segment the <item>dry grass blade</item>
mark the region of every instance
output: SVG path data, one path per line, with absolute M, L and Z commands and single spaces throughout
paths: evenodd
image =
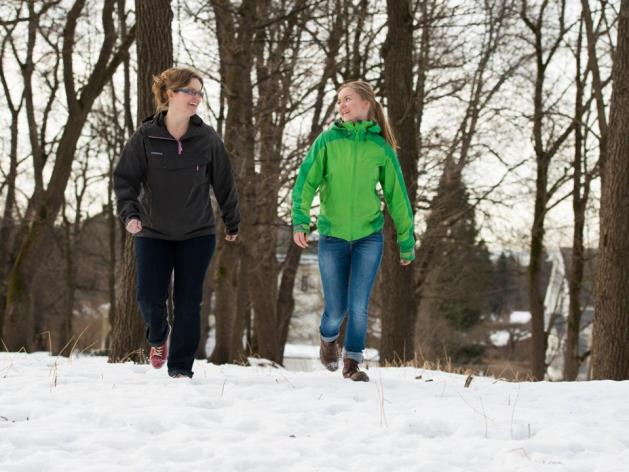
M 473 379 L 474 378 L 472 374 L 468 374 L 467 378 L 466 379 L 464 384 L 464 388 L 469 388 L 470 385 Z

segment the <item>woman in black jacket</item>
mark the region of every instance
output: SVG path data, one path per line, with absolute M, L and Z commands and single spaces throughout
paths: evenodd
M 215 225 L 209 194 L 211 186 L 219 204 L 226 231 L 225 240 L 235 242 L 238 236 L 239 216 L 237 193 L 230 163 L 223 144 L 214 129 L 204 123 L 196 113 L 203 96 L 203 79 L 194 71 L 182 68 L 170 68 L 155 77 L 152 88 L 157 110 L 156 114 L 146 119 L 128 142 L 114 171 L 114 187 L 119 215 L 127 231 L 135 237 L 135 251 L 137 267 L 137 297 L 142 315 L 147 325 L 147 339 L 150 345 L 150 360 L 153 367 L 160 369 L 167 360 L 169 375 L 173 377 L 193 377 L 192 366 L 200 335 L 200 307 L 204 277 L 215 247 Z M 174 270 L 174 322 L 171 330 L 167 320 L 167 301 L 169 281 Z

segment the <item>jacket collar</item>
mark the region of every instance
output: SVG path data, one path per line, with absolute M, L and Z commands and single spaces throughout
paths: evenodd
M 150 135 L 173 139 L 172 137 L 166 128 L 164 119 L 167 111 L 161 111 L 145 118 L 142 122 L 149 126 Z M 188 130 L 182 138 L 183 139 L 193 136 L 200 132 L 203 121 L 199 116 L 195 114 L 190 119 L 190 125 Z
M 370 120 L 363 120 L 355 122 L 338 120 L 333 123 L 333 128 L 343 132 L 347 136 L 357 136 L 364 139 L 365 135 L 368 133 L 380 135 L 382 130 L 378 124 Z

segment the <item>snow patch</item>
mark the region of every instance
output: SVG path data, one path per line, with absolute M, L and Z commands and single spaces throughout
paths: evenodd
M 342 378 L 340 371 L 292 372 L 276 366 L 218 366 L 197 360 L 193 379 L 170 379 L 165 369 L 155 370 L 146 365 L 108 364 L 105 357 L 56 358 L 45 354 L 0 353 L 0 470 L 15 472 L 38 471 L 56 472 L 79 471 L 204 471 L 209 470 L 271 472 L 298 471 L 414 471 L 465 472 L 624 471 L 629 460 L 629 403 L 629 381 L 511 383 L 477 376 L 466 389 L 464 376 L 413 368 L 369 368 L 370 383 L 355 383 Z M 314 354 L 314 346 L 289 348 L 295 353 Z

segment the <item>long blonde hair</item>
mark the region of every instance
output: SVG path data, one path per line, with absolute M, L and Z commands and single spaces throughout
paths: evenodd
M 337 92 L 337 95 L 343 89 L 348 87 L 355 91 L 362 99 L 368 101 L 370 105 L 369 110 L 368 119 L 377 123 L 382 130 L 383 136 L 395 151 L 398 147 L 397 144 L 397 140 L 389 121 L 380 102 L 377 100 L 373 89 L 369 83 L 359 80 L 347 82 L 341 85 Z
M 168 109 L 168 98 L 167 91 L 186 86 L 193 79 L 198 79 L 203 87 L 203 81 L 200 75 L 193 70 L 186 68 L 170 68 L 163 71 L 159 74 L 153 77 L 152 91 L 155 103 L 156 112 L 164 111 Z

